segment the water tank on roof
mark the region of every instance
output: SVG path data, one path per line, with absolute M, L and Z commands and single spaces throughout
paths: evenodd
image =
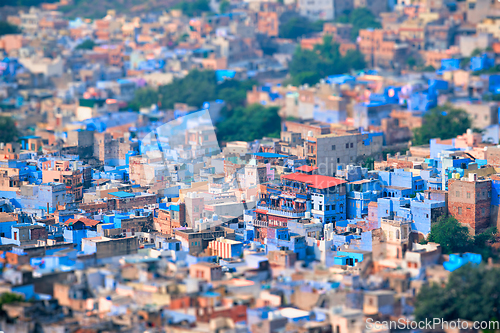
M 314 135 L 312 131 L 308 131 L 307 136 L 310 137 L 314 137 Z

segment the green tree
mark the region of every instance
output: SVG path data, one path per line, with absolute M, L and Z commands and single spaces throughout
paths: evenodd
M 480 56 L 483 52 L 483 50 L 479 48 L 476 48 L 472 51 L 470 56 L 473 57 Z
M 230 9 L 230 2 L 227 0 L 222 0 L 220 3 L 219 8 L 219 12 L 221 13 L 225 13 L 229 11 Z
M 135 94 L 133 100 L 129 103 L 129 107 L 136 110 L 142 107 L 148 107 L 159 102 L 161 107 L 165 109 L 172 109 L 175 103 L 185 103 L 191 106 L 197 107 L 201 107 L 204 102 L 219 99 L 225 100 L 227 107 L 227 111 L 231 111 L 236 107 L 245 105 L 247 91 L 252 89 L 253 86 L 258 84 L 258 82 L 251 80 L 240 81 L 236 80 L 226 80 L 218 84 L 214 71 L 206 71 L 192 70 L 188 75 L 183 78 L 176 78 L 172 83 L 161 86 L 156 90 L 149 88 L 138 89 Z
M 464 69 L 468 69 L 469 67 L 470 62 L 471 58 L 469 57 L 465 57 L 460 60 L 460 67 Z
M 19 28 L 15 25 L 13 25 L 6 21 L 0 21 L 0 36 L 10 34 L 16 34 L 20 33 L 20 32 Z
M 446 105 L 437 107 L 428 111 L 423 118 L 423 126 L 418 128 L 414 129 L 414 138 L 413 143 L 416 145 L 420 145 L 429 144 L 430 139 L 436 138 L 445 139 L 453 138 L 466 132 L 471 126 L 471 121 L 468 115 L 464 110 L 455 108 L 448 104 Z
M 301 72 L 293 76 L 292 79 L 291 84 L 295 86 L 299 86 L 304 84 L 313 85 L 317 83 L 321 78 L 321 77 L 317 72 L 309 71 L 307 72 Z
M 409 67 L 409 68 L 413 68 L 417 64 L 417 60 L 413 57 L 408 57 L 410 58 L 407 58 L 406 62 Z
M 366 63 L 364 55 L 359 51 L 357 50 L 352 50 L 352 49 L 347 51 L 345 57 L 344 55 L 344 59 L 346 62 L 347 68 L 356 70 L 360 70 L 366 68 Z
M 442 217 L 436 222 L 432 224 L 430 233 L 427 239 L 428 241 L 440 244 L 442 249 L 442 254 L 460 253 L 471 252 L 481 254 L 483 258 L 494 257 L 490 243 L 494 241 L 497 233 L 496 227 L 491 227 L 484 231 L 472 237 L 467 227 L 462 225 L 452 216 L 447 217 Z
M 279 29 L 279 35 L 281 38 L 296 39 L 310 33 L 322 31 L 323 27 L 323 21 L 310 22 L 307 18 L 300 16 L 292 16 L 284 19 L 281 23 Z
M 1 116 L 0 117 L 0 142 L 4 143 L 8 143 L 14 141 L 15 141 L 18 136 L 18 131 L 16 125 L 14 121 L 11 117 Z
M 0 295 L 0 310 L 3 304 L 9 304 L 17 302 L 22 302 L 24 299 L 24 297 L 20 295 L 15 293 L 5 292 Z
M 435 67 L 431 65 L 428 65 L 424 67 L 420 70 L 423 72 L 432 72 L 436 71 Z
M 96 44 L 93 40 L 89 39 L 87 39 L 81 43 L 78 45 L 77 45 L 75 49 L 78 50 L 92 50 Z
M 448 321 L 457 319 L 475 321 L 491 321 L 498 317 L 498 309 L 500 309 L 500 269 L 487 267 L 485 264 L 478 267 L 472 267 L 468 264 L 450 273 L 448 281 L 444 287 L 439 286 L 435 284 L 423 286 L 416 298 L 415 316 L 418 321 L 427 319 L 438 318 Z
M 279 107 L 265 107 L 259 104 L 253 104 L 247 107 L 237 107 L 232 113 L 232 114 L 217 125 L 217 136 L 220 141 L 232 141 L 237 140 L 246 141 L 250 141 L 261 138 L 265 136 L 270 137 L 279 137 L 281 126 L 281 117 L 278 115 Z
M 210 10 L 209 1 L 207 0 L 203 0 L 187 1 L 185 0 L 181 2 L 172 7 L 173 9 L 177 9 L 181 10 L 183 14 L 189 17 L 195 17 L 200 16 L 204 12 L 209 12 Z
M 431 231 L 428 237 L 428 241 L 437 243 L 441 245 L 442 251 L 443 254 L 458 253 L 464 253 L 471 249 L 472 241 L 467 227 L 463 226 L 452 216 L 440 218 L 436 223 L 432 223 Z
M 300 84 L 305 83 L 314 84 L 318 82 L 320 78 L 330 75 L 341 74 L 353 69 L 358 70 L 365 68 L 364 56 L 357 50 L 349 50 L 344 57 L 340 53 L 338 44 L 332 41 L 331 36 L 324 36 L 322 44 L 316 44 L 313 50 L 304 50 L 299 47 L 294 54 L 289 65 L 289 71 L 292 78 L 292 84 Z
M 344 14 L 339 17 L 336 21 L 340 23 L 347 23 L 352 24 L 353 28 L 351 32 L 351 39 L 354 40 L 359 36 L 359 30 L 372 28 L 373 29 L 381 28 L 382 27 L 380 23 L 372 12 L 366 8 L 362 7 L 359 7 L 350 12 Z
M 138 110 L 142 107 L 149 107 L 154 104 L 158 104 L 158 97 L 159 99 L 158 93 L 155 89 L 149 88 L 145 88 L 143 89 L 139 89 L 135 91 L 133 100 L 129 103 L 128 107 L 132 109 L 133 110 Z
M 216 93 L 217 83 L 214 71 L 206 71 L 192 70 L 188 75 L 181 79 L 177 78 L 170 84 L 159 87 L 158 91 L 160 95 L 161 106 L 168 109 L 172 109 L 175 103 L 185 103 L 191 106 L 201 107 L 204 102 L 216 99 Z

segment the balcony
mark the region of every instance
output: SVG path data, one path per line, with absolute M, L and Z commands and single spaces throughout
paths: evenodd
M 268 221 L 258 220 L 253 220 L 253 225 L 257 227 L 267 227 L 269 226 L 269 222 Z
M 306 210 L 298 210 L 293 208 L 285 207 L 277 208 L 279 207 L 269 207 L 257 204 L 256 208 L 259 209 L 267 210 L 268 214 L 294 218 L 304 217 L 306 212 Z

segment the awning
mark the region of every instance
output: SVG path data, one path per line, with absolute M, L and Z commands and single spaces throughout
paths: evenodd
M 277 200 L 279 197 L 276 195 L 272 195 L 271 194 L 270 199 Z
M 304 203 L 307 201 L 304 199 L 296 199 L 295 202 L 300 203 Z

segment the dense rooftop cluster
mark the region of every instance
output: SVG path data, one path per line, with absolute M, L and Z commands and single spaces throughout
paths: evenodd
M 449 321 L 497 320 L 500 314 L 498 253 L 497 228 L 500 224 L 500 131 L 499 124 L 500 74 L 496 73 L 500 52 L 500 3 L 487 0 L 446 1 L 322 0 L 169 2 L 169 11 L 151 10 L 159 3 L 134 3 L 134 8 L 109 10 L 104 18 L 69 17 L 93 1 L 60 0 L 27 8 L 22 0 L 0 12 L 0 331 L 9 332 L 197 332 L 318 333 L 386 332 L 390 329 L 366 324 L 391 320 L 406 324 L 436 316 Z M 460 306 L 476 291 L 489 301 L 475 306 Z

